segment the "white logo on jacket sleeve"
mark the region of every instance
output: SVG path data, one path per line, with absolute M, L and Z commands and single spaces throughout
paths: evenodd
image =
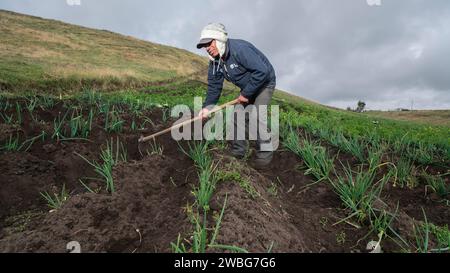
M 240 67 L 236 64 L 231 64 L 230 67 L 232 69 Z

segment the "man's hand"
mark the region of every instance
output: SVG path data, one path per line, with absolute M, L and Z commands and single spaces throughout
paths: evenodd
M 203 120 L 207 119 L 208 117 L 209 110 L 206 108 L 204 108 L 200 111 L 198 116 L 201 117 L 202 117 Z
M 241 104 L 244 104 L 249 102 L 249 100 L 243 96 L 241 94 L 238 98 L 238 102 Z

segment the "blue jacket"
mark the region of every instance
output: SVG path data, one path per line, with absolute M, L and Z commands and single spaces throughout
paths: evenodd
M 236 39 L 228 39 L 225 54 L 225 59 L 220 59 L 210 62 L 208 72 L 208 87 L 207 96 L 203 106 L 204 107 L 217 104 L 222 91 L 224 78 L 241 88 L 241 95 L 249 99 L 254 98 L 265 85 L 275 87 L 276 83 L 276 78 L 274 68 L 266 57 L 257 48 L 247 41 Z

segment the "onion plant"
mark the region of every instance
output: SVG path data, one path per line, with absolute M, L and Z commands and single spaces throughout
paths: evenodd
M 207 152 L 210 142 L 197 142 L 195 141 L 191 143 L 188 143 L 189 149 L 188 151 L 184 150 L 181 145 L 180 147 L 181 151 L 191 158 L 195 163 L 199 171 L 199 186 L 194 189 L 194 195 L 199 207 L 205 211 L 209 211 L 209 202 L 217 182 L 217 178 L 215 174 L 216 166 L 213 162 L 212 158 Z
M 78 111 L 78 109 L 75 109 L 72 113 L 71 119 L 69 121 L 70 133 L 70 137 L 72 138 L 79 137 L 84 138 L 88 138 L 89 135 L 92 129 L 92 125 L 93 115 L 94 117 L 93 109 L 90 110 L 88 115 L 87 120 L 84 119 L 82 114 L 82 110 Z
M 21 105 L 17 102 L 16 103 L 16 107 L 17 123 L 19 125 L 21 125 L 23 121 L 22 113 L 22 109 Z
M 6 111 L 12 108 L 13 107 L 12 103 L 9 103 L 11 102 L 7 99 L 3 104 L 2 109 L 4 111 Z
M 325 179 L 329 179 L 330 172 L 334 167 L 334 159 L 329 156 L 325 148 L 312 142 L 308 138 L 304 139 L 301 144 L 298 136 L 294 130 L 290 129 L 283 141 L 284 146 L 302 158 L 308 168 L 305 174 L 312 174 L 319 182 Z
M 29 150 L 36 140 L 40 139 L 40 137 L 42 141 L 44 141 L 46 136 L 47 135 L 45 131 L 42 131 L 41 134 L 38 135 L 34 137 L 24 141 L 19 148 L 19 150 L 21 150 L 25 151 L 25 152 Z M 23 149 L 25 146 L 26 148 L 23 150 Z
M 144 121 L 141 124 L 139 128 L 141 129 L 145 129 L 145 125 L 148 124 L 149 124 L 153 127 L 155 127 L 155 123 L 149 118 L 148 117 L 144 117 Z
M 121 161 L 126 162 L 127 160 L 127 153 L 122 143 L 117 138 L 115 148 L 112 141 L 106 143 L 106 148 L 101 150 L 100 157 L 101 163 L 94 160 L 90 161 L 81 155 L 77 153 L 76 154 L 86 161 L 90 166 L 94 167 L 94 171 L 102 177 L 105 182 L 106 186 L 106 190 L 111 193 L 115 192 L 114 181 L 113 182 L 112 171 L 114 166 Z
M 367 158 L 367 162 L 369 166 L 369 169 L 373 170 L 374 169 L 378 166 L 379 166 L 382 160 L 382 158 L 384 154 L 388 147 L 380 143 L 377 144 L 372 144 L 371 146 L 367 145 L 367 154 L 368 154 Z
M 414 224 L 413 227 L 414 235 L 416 243 L 416 252 L 423 253 L 428 253 L 429 251 L 430 224 L 429 224 L 424 210 L 422 207 L 422 211 L 424 216 L 424 223 Z
M 154 155 L 163 155 L 164 147 L 161 145 L 157 143 L 155 139 L 153 139 L 153 141 L 149 143 L 150 149 L 147 149 L 147 155 L 151 156 Z
M 190 148 L 186 151 L 180 144 L 179 146 L 181 151 L 193 160 L 198 168 L 201 170 L 209 169 L 212 164 L 212 159 L 207 153 L 210 142 L 196 141 L 192 141 L 194 142 L 188 143 L 188 148 Z
M 19 151 L 20 147 L 19 142 L 19 137 L 18 133 L 16 137 L 15 137 L 11 134 L 5 144 L 3 145 L 2 150 L 9 151 Z
M 342 141 L 340 144 L 340 148 L 356 157 L 359 161 L 360 162 L 362 163 L 366 161 L 365 154 L 365 149 L 366 145 L 362 141 L 355 137 L 348 137 L 342 136 Z
M 172 251 L 175 253 L 186 253 L 190 252 L 195 253 L 205 253 L 207 249 L 219 249 L 229 251 L 236 253 L 249 253 L 245 249 L 230 245 L 226 245 L 218 244 L 216 242 L 220 229 L 227 201 L 227 196 L 225 196 L 224 205 L 223 203 L 222 209 L 217 219 L 212 235 L 208 234 L 207 219 L 206 213 L 202 216 L 198 212 L 194 212 L 192 206 L 188 206 L 187 213 L 189 218 L 191 222 L 194 226 L 194 230 L 190 241 L 184 240 L 189 243 L 192 249 L 188 249 L 184 243 L 182 242 L 181 235 L 178 235 L 177 242 L 175 243 L 171 243 Z M 209 235 L 211 238 L 209 239 Z
M 209 203 L 215 189 L 217 183 L 217 179 L 214 173 L 217 166 L 211 164 L 210 166 L 204 169 L 200 170 L 199 175 L 198 173 L 199 179 L 199 186 L 194 188 L 194 195 L 199 207 L 205 211 L 209 211 Z
M 44 130 L 42 133 L 37 136 L 34 137 L 27 140 L 25 140 L 21 145 L 19 139 L 20 139 L 18 133 L 14 138 L 12 134 L 11 134 L 6 142 L 1 149 L 1 150 L 12 151 L 28 151 L 37 139 L 42 138 L 42 142 L 43 140 L 44 142 L 46 134 Z
M 332 187 L 346 207 L 350 210 L 352 216 L 356 216 L 360 222 L 366 219 L 371 213 L 374 201 L 379 197 L 385 182 L 390 178 L 385 176 L 378 182 L 374 182 L 376 174 L 374 170 L 365 171 L 361 165 L 356 173 L 353 172 L 350 166 L 344 166 L 344 176 L 337 175 L 337 181 L 330 180 Z
M 403 157 L 401 157 L 398 161 L 396 165 L 397 177 L 397 181 L 400 185 L 402 187 L 406 186 L 410 188 L 414 188 L 415 187 L 417 183 L 417 179 L 415 178 L 413 174 L 414 170 L 414 166 L 411 160 Z M 397 183 L 394 183 L 394 186 L 397 186 Z
M 429 165 L 433 164 L 434 160 L 434 153 L 435 155 L 437 148 L 433 145 L 429 144 L 425 144 L 421 142 L 420 142 L 415 145 L 409 145 L 406 149 L 406 156 L 412 160 L 420 164 L 425 165 Z
M 115 110 L 114 105 L 112 111 L 105 113 L 105 127 L 104 125 L 105 131 L 106 131 L 110 133 L 115 132 L 121 132 L 123 129 L 124 120 L 121 119 L 119 113 Z
M 66 111 L 66 112 L 62 118 L 60 113 L 56 119 L 55 117 L 53 124 L 54 122 L 53 130 L 52 139 L 57 139 L 55 140 L 59 141 L 64 138 L 65 138 L 64 133 L 64 123 L 68 114 L 68 111 Z
M 1 113 L 0 111 L 0 116 L 6 124 L 12 124 L 13 122 L 13 114 L 8 115 L 5 113 Z
M 44 95 L 40 97 L 40 101 L 39 104 L 42 109 L 50 109 L 54 107 L 55 103 L 54 99 L 48 95 Z
M 26 107 L 29 112 L 33 112 L 37 105 L 38 101 L 38 99 L 34 96 L 30 98 L 28 98 L 26 103 Z
M 442 198 L 446 198 L 450 193 L 450 185 L 447 185 L 444 179 L 440 176 L 434 175 L 430 175 L 424 172 L 422 175 L 424 178 L 426 182 L 426 189 L 430 189 Z

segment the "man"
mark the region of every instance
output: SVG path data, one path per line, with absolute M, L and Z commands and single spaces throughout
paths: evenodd
M 251 113 L 256 114 L 258 127 L 267 128 L 267 112 L 259 113 L 258 109 L 269 105 L 275 88 L 276 82 L 275 72 L 272 65 L 263 53 L 250 43 L 246 41 L 237 39 L 228 39 L 228 35 L 224 25 L 217 23 L 208 24 L 202 31 L 200 40 L 197 46 L 198 49 L 205 48 L 211 61 L 209 65 L 208 76 L 208 87 L 207 96 L 199 116 L 206 118 L 211 107 L 217 104 L 221 94 L 224 78 L 242 89 L 238 98 L 241 107 L 235 107 L 234 129 L 235 135 L 232 145 L 231 153 L 238 158 L 243 158 L 248 148 L 246 140 L 236 136 L 236 132 L 248 131 L 248 119 L 241 122 L 235 118 L 244 111 L 243 106 L 253 105 L 256 109 Z M 270 133 L 266 129 L 263 137 L 258 129 L 257 135 L 257 150 L 254 162 L 254 166 L 258 168 L 266 167 L 271 161 L 273 157 L 273 148 L 270 137 Z

